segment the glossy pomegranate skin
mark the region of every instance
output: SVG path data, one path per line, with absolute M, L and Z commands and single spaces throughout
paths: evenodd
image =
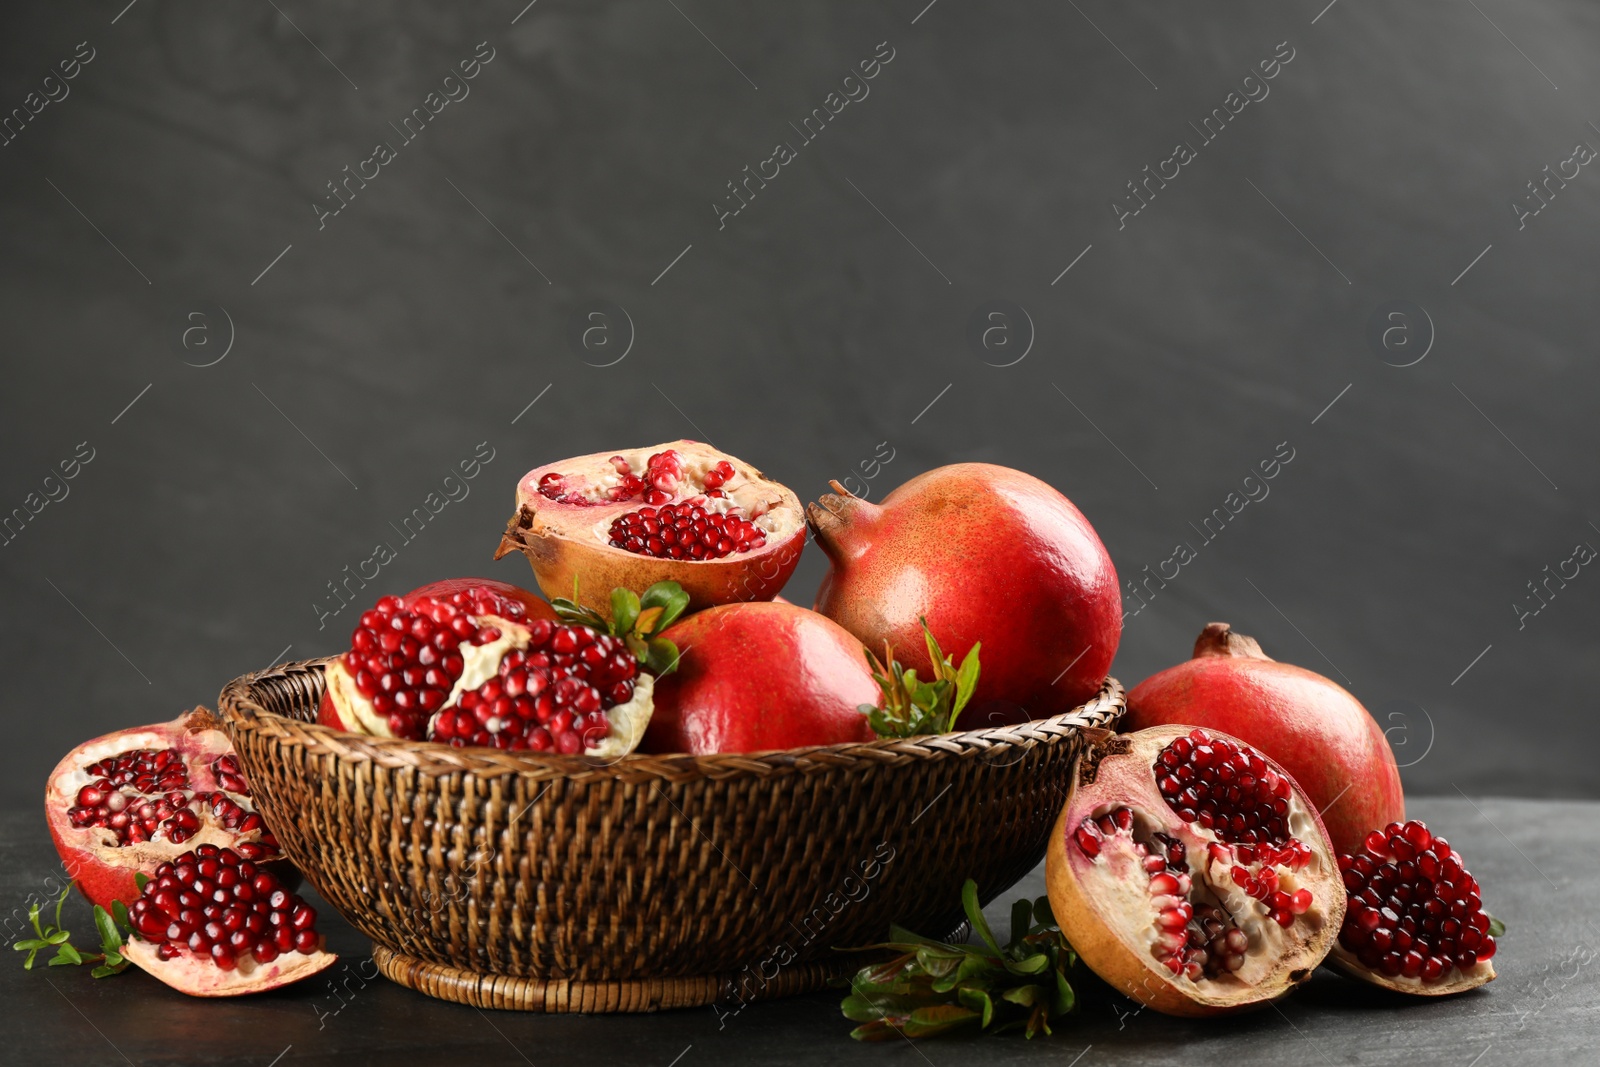
M 1108 553 L 1090 523 L 1068 499 L 1045 482 L 1023 472 L 990 464 L 964 463 L 935 469 L 905 482 L 876 505 L 842 494 L 826 496 L 807 511 L 818 541 L 833 563 L 819 590 L 815 607 L 876 651 L 888 639 L 900 661 L 924 674 L 930 669 L 919 616 L 923 616 L 944 650 L 959 663 L 974 642 L 981 642 L 981 673 L 976 697 L 958 725 L 970 729 L 1064 713 L 1092 698 L 1106 677 L 1120 641 L 1122 613 L 1117 575 Z
M 742 752 L 874 740 L 874 735 L 857 705 L 882 703 L 882 692 L 872 677 L 861 643 L 828 619 L 808 609 L 778 602 L 749 602 L 714 607 L 683 619 L 664 634 L 682 651 L 677 669 L 657 680 L 654 711 L 641 750 L 653 753 L 685 752 L 695 754 Z
M 1233 734 L 1286 767 L 1317 807 L 1338 853 L 1359 852 L 1370 829 L 1405 820 L 1403 792 L 1398 768 L 1382 729 L 1356 698 L 1333 681 L 1307 669 L 1267 658 L 1253 640 L 1234 633 L 1223 623 L 1211 623 L 1199 637 L 1194 658 L 1153 675 L 1129 692 L 1122 730 L 1135 731 L 1159 725 L 1191 725 Z

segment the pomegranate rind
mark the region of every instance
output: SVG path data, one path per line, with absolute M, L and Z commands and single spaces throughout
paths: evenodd
M 157 946 L 134 937 L 129 939 L 119 951 L 126 959 L 173 989 L 191 996 L 204 997 L 228 997 L 268 991 L 308 978 L 327 969 L 337 961 L 338 955 L 320 949 L 314 953 L 288 952 L 264 965 L 247 955 L 239 959 L 232 970 L 224 970 L 208 960 L 202 960 L 185 952 L 170 960 L 160 960 Z
M 1355 697 L 1332 680 L 1304 668 L 1270 659 L 1253 639 L 1233 632 L 1226 623 L 1209 623 L 1196 642 L 1193 658 L 1150 676 L 1129 692 L 1123 730 L 1137 730 L 1168 724 L 1194 726 L 1234 735 L 1286 767 L 1319 809 L 1337 852 L 1358 852 L 1369 829 L 1405 820 L 1403 791 L 1398 766 L 1384 731 Z
M 212 761 L 233 751 L 215 716 L 205 707 L 197 707 L 170 722 L 108 733 L 80 744 L 64 756 L 52 770 L 47 781 L 45 801 L 48 829 L 67 873 L 88 900 L 109 910 L 115 900 L 128 905 L 140 896 L 136 875 L 150 873 L 158 864 L 207 842 L 224 848 L 255 837 L 222 827 L 202 816 L 200 830 L 180 844 L 163 841 L 149 841 L 119 846 L 102 845 L 104 829 L 73 827 L 65 812 L 75 804 L 79 788 L 91 780 L 81 769 L 103 759 L 133 750 L 178 748 L 189 770 L 189 791 L 214 791 L 219 788 L 211 769 Z M 230 792 L 229 796 L 247 810 L 254 810 L 250 798 Z M 288 866 L 285 860 L 270 860 L 263 864 Z
M 1174 976 L 1151 956 L 1147 935 L 1150 925 L 1148 890 L 1136 871 L 1132 878 L 1107 878 L 1087 873 L 1098 868 L 1068 841 L 1084 817 L 1124 805 L 1160 815 L 1163 830 L 1186 844 L 1194 871 L 1198 874 L 1209 843 L 1218 839 L 1195 823 L 1183 823 L 1162 798 L 1151 766 L 1169 742 L 1190 732 L 1188 727 L 1160 727 L 1092 742 L 1080 760 L 1069 797 L 1055 823 L 1046 851 L 1047 890 L 1057 922 L 1084 963 L 1112 988 L 1164 1014 L 1195 1017 L 1248 1011 L 1281 999 L 1306 980 L 1334 947 L 1345 910 L 1345 896 L 1332 846 L 1318 814 L 1288 772 L 1263 755 L 1269 767 L 1290 780 L 1293 794 L 1290 817 L 1295 836 L 1312 849 L 1312 860 L 1300 874 L 1298 885 L 1312 890 L 1314 905 L 1285 930 L 1268 920 L 1259 924 L 1275 938 L 1274 955 L 1259 954 L 1262 942 L 1252 935 L 1251 958 L 1237 976 L 1227 975 L 1196 981 Z
M 654 693 L 655 710 L 642 748 L 651 753 L 745 753 L 817 745 L 872 741 L 875 735 L 858 705 L 880 705 L 884 697 L 868 666 L 863 646 L 852 635 L 824 616 L 792 604 L 763 602 L 721 605 L 676 622 L 664 635 L 681 649 L 677 669 L 659 679 Z
M 597 480 L 615 472 L 610 461 L 615 452 L 597 453 L 547 464 L 530 471 L 518 484 L 515 511 L 508 522 L 495 558 L 520 550 L 527 559 L 545 596 L 571 598 L 609 619 L 611 590 L 618 588 L 642 590 L 659 581 L 676 581 L 690 597 L 690 612 L 731 602 L 768 601 L 778 594 L 795 569 L 808 537 L 800 500 L 789 488 L 766 478 L 756 467 L 697 442 L 682 440 L 620 453 L 641 470 L 649 454 L 676 450 L 693 476 L 725 460 L 733 466 L 736 476 L 727 483 L 729 497 L 742 505 L 758 503 L 768 509 L 753 521 L 766 533 L 766 544 L 750 551 L 707 560 L 671 560 L 633 553 L 610 545 L 604 533 L 612 519 L 645 506 L 640 499 L 580 505 L 548 499 L 538 491 L 540 478 L 549 473 L 588 475 Z
M 937 468 L 907 480 L 877 504 L 856 498 L 839 485 L 807 509 L 807 519 L 832 565 L 820 585 L 814 606 L 876 651 L 888 641 L 901 664 L 928 678 L 932 668 L 923 633 L 923 618 L 944 651 L 960 662 L 975 643 L 981 643 L 982 668 L 975 697 L 961 719 L 969 729 L 1061 715 L 1093 698 L 1105 680 L 1121 637 L 1122 606 L 1115 566 L 1091 523 L 1068 498 L 1046 482 L 1021 471 L 991 464 L 963 463 Z

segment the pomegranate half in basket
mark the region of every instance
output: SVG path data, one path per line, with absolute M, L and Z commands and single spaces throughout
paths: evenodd
M 682 440 L 647 448 L 577 457 L 534 468 L 518 483 L 517 508 L 504 533 L 496 558 L 515 550 L 527 556 L 542 591 L 549 597 L 566 597 L 607 615 L 613 588 L 643 589 L 659 581 L 675 581 L 689 594 L 691 612 L 727 602 L 772 600 L 792 573 L 807 539 L 803 509 L 794 493 L 742 461 L 697 442 Z

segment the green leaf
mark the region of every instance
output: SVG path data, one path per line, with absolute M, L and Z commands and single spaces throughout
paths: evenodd
M 1503 922 L 1490 914 L 1490 921 L 1488 934 L 1496 938 L 1504 937 L 1507 928 Z
M 647 589 L 641 599 L 641 603 L 643 610 L 658 606 L 662 611 L 651 631 L 653 633 L 660 633 L 670 626 L 682 615 L 689 605 L 690 597 L 676 582 L 662 581 L 654 584 Z
M 925 645 L 936 676 L 942 676 L 942 667 L 947 663 L 947 658 L 930 628 L 925 617 L 919 615 L 919 621 L 922 627 L 925 639 Z
M 620 587 L 613 590 L 611 595 L 612 617 L 612 626 L 617 633 L 627 633 L 632 630 L 639 615 L 641 606 L 639 597 L 630 590 Z
M 986 991 L 976 987 L 963 987 L 958 994 L 958 998 L 961 1004 L 968 1009 L 980 1013 L 980 1027 L 985 1028 L 991 1025 L 995 1011 L 992 999 Z
M 1043 953 L 1028 956 L 1019 961 L 1006 963 L 1007 970 L 1014 974 L 1025 975 L 1033 975 L 1041 973 L 1049 968 L 1051 964 L 1049 956 Z
M 658 677 L 671 673 L 678 668 L 680 653 L 675 643 L 665 638 L 654 638 L 649 641 L 644 661 L 645 667 Z
M 982 642 L 974 644 L 965 657 L 954 678 L 955 692 L 953 707 L 949 718 L 948 729 L 953 730 L 958 717 L 975 693 L 980 672 L 979 650 Z
M 893 1023 L 884 1018 L 876 1018 L 851 1031 L 850 1036 L 857 1041 L 870 1042 L 893 1040 L 903 1036 L 898 1024 L 898 1019 Z
M 118 927 L 131 932 L 132 926 L 125 904 L 120 900 L 113 900 L 112 915 Z
M 978 899 L 976 882 L 969 878 L 964 883 L 962 890 L 962 900 L 964 909 L 973 929 L 988 946 L 997 954 L 1001 954 L 1002 950 L 989 927 Z
M 115 950 L 121 946 L 124 939 L 114 920 L 101 905 L 96 905 L 93 910 L 94 922 L 100 937 L 103 948 L 107 951 Z
M 49 962 L 48 966 L 81 965 L 84 961 L 82 955 L 69 942 L 60 945 L 56 954 Z
M 16 942 L 13 946 L 14 950 L 21 951 L 31 950 L 36 951 L 43 948 L 48 947 L 49 943 L 42 939 L 29 939 Z
M 913 1038 L 936 1035 L 980 1020 L 980 1014 L 968 1008 L 955 1005 L 936 1005 L 915 1009 L 902 1027 L 905 1036 Z
M 1011 911 L 1010 939 L 1007 948 L 1016 946 L 1027 936 L 1031 933 L 1031 919 L 1033 911 L 1033 904 L 1025 899 L 1019 899 L 1013 903 Z
M 1034 921 L 1038 926 L 1046 928 L 1053 928 L 1057 926 L 1049 898 L 1046 894 L 1037 898 L 1033 903 L 1033 909 Z
M 67 941 L 70 936 L 69 931 L 57 929 L 53 929 L 44 940 L 51 945 L 59 945 Z
M 1047 994 L 1044 987 L 1036 984 L 1011 987 L 1002 994 L 1002 999 L 1007 1002 L 1030 1008 L 1042 1002 Z
M 1059 1015 L 1069 1013 L 1075 1005 L 1075 995 L 1065 975 L 1058 970 L 1055 975 L 1056 983 L 1055 997 L 1051 1005 L 1052 1013 Z
M 142 872 L 136 872 L 134 877 L 136 886 L 141 893 L 147 883 L 151 880 L 149 876 Z

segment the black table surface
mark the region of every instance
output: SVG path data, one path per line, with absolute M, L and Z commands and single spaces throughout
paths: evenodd
M 654 1064 L 663 1067 L 724 1067 L 732 1063 L 1057 1064 L 1091 1067 L 1107 1064 L 1452 1064 L 1458 1067 L 1593 1062 L 1600 1028 L 1600 985 L 1594 965 L 1600 941 L 1586 889 L 1600 882 L 1600 803 L 1455 797 L 1414 799 L 1410 812 L 1453 841 L 1485 888 L 1486 903 L 1510 928 L 1495 961 L 1501 977 L 1480 991 L 1435 1001 L 1395 997 L 1322 970 L 1287 1002 L 1253 1014 L 1225 1019 L 1181 1020 L 1141 1011 L 1088 976 L 1079 985 L 1080 1009 L 1057 1025 L 1055 1037 L 1030 1041 L 1014 1035 L 861 1045 L 851 1041 L 834 991 L 754 1005 L 723 1021 L 709 1008 L 627 1016 L 556 1016 L 479 1010 L 428 998 L 375 976 L 367 940 L 323 908 L 330 946 L 343 956 L 333 970 L 289 989 L 229 1000 L 188 999 L 138 971 L 96 981 L 82 968 L 22 970 L 19 956 L 0 967 L 0 996 L 9 1017 L 0 1063 L 257 1064 Z M 60 869 L 37 811 L 0 816 L 0 886 L 8 942 L 26 922 L 26 903 Z M 1003 928 L 1011 899 L 1043 893 L 1042 866 L 990 906 L 989 913 Z M 89 931 L 88 907 L 74 898 L 64 924 L 82 935 Z

